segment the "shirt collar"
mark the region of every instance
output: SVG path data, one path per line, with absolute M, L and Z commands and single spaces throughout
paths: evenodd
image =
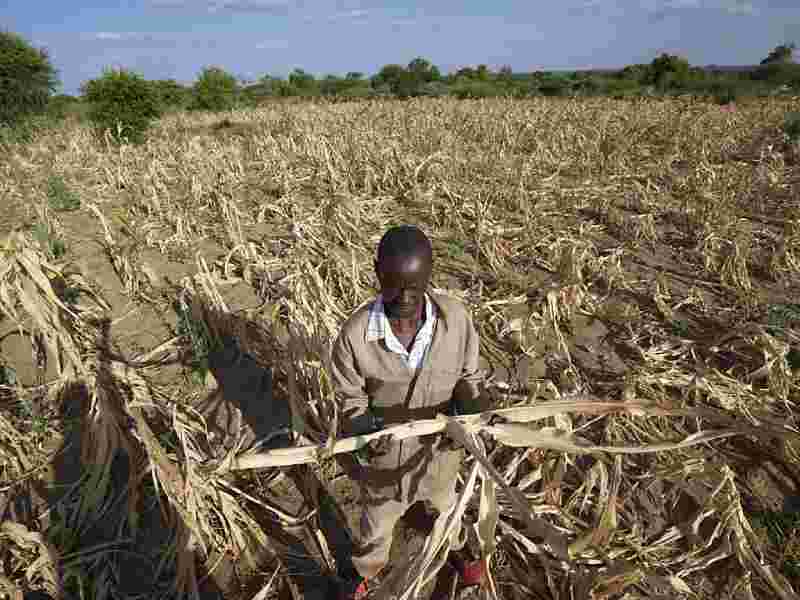
M 370 309 L 367 327 L 365 337 L 366 342 L 375 342 L 386 338 L 386 328 L 390 326 L 385 314 L 383 295 L 378 294 Z M 432 328 L 434 320 L 436 316 L 434 305 L 429 296 L 425 293 L 425 311 L 426 319 L 422 329 Z

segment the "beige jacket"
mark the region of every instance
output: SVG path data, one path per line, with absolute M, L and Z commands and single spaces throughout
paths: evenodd
M 342 408 L 342 433 L 347 436 L 373 432 L 378 427 L 411 420 L 435 417 L 437 413 L 448 411 L 455 386 L 461 379 L 476 390 L 484 379 L 479 367 L 479 339 L 469 310 L 458 300 L 438 294 L 428 294 L 438 310 L 432 341 L 426 357 L 417 372 L 409 369 L 401 357 L 386 348 L 383 340 L 367 342 L 368 304 L 360 308 L 346 321 L 332 349 L 332 376 L 334 387 Z M 393 444 L 390 452 L 373 460 L 370 465 L 359 470 L 359 479 L 377 488 L 398 484 L 402 487 L 400 480 L 415 473 L 418 480 L 428 469 L 435 454 L 434 438 L 423 439 L 416 438 Z M 416 495 L 415 490 L 408 489 L 408 499 Z M 374 420 L 377 415 L 383 423 Z
M 332 376 L 335 389 L 343 410 L 343 433 L 348 436 L 373 431 L 372 424 L 365 417 L 368 407 L 383 418 L 385 425 L 416 419 L 418 415 L 430 414 L 438 409 L 444 410 L 448 406 L 456 383 L 463 380 L 476 386 L 483 382 L 483 374 L 479 369 L 479 339 L 468 309 L 458 300 L 438 294 L 428 294 L 439 311 L 430 348 L 419 370 L 415 373 L 405 365 L 401 357 L 387 349 L 383 341 L 367 342 L 368 304 L 357 310 L 344 324 L 332 352 Z

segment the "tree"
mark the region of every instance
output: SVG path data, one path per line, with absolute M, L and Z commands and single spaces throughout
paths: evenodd
M 50 97 L 58 87 L 57 71 L 52 65 L 46 50 L 35 48 L 20 36 L 12 32 L 0 31 L 0 122 L 11 124 L 18 122 L 27 116 L 45 111 Z
M 313 74 L 308 73 L 300 68 L 295 68 L 288 76 L 289 89 L 293 95 L 312 96 L 319 92 L 319 84 Z
M 396 64 L 389 64 L 382 67 L 380 71 L 372 78 L 372 87 L 375 89 L 381 89 L 386 88 L 393 94 L 399 86 L 401 80 L 406 72 L 406 70 L 403 66 Z
M 767 57 L 760 62 L 761 65 L 780 64 L 794 63 L 794 52 L 798 49 L 794 43 L 789 44 L 782 44 L 773 49 Z
M 196 110 L 223 111 L 232 109 L 235 105 L 239 91 L 239 85 L 235 77 L 219 67 L 205 67 L 194 84 L 194 98 L 191 108 Z
M 409 62 L 406 70 L 413 75 L 421 83 L 428 83 L 433 81 L 437 81 L 441 79 L 441 75 L 438 68 L 425 58 L 418 57 Z
M 145 133 L 153 121 L 161 116 L 162 112 L 158 96 L 152 84 L 144 79 L 140 74 L 124 69 L 106 69 L 101 77 L 85 82 L 81 87 L 82 94 L 89 105 L 88 117 L 98 134 L 103 135 L 107 130 L 115 141 L 121 142 L 126 140 L 135 143 L 143 142 Z
M 629 65 L 624 68 L 617 74 L 618 78 L 639 83 L 643 83 L 647 80 L 651 70 L 650 66 L 645 64 L 632 64 L 634 65 Z
M 651 62 L 647 83 L 655 84 L 660 87 L 671 87 L 680 85 L 688 79 L 690 67 L 689 61 L 679 56 L 663 53 Z
M 466 80 L 471 80 L 475 79 L 475 70 L 471 67 L 462 67 L 455 72 L 452 77 L 453 81 Z

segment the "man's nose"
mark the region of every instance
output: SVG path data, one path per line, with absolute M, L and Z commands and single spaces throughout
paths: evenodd
M 402 304 L 406 304 L 410 303 L 414 301 L 414 295 L 413 290 L 409 289 L 400 289 L 398 296 Z

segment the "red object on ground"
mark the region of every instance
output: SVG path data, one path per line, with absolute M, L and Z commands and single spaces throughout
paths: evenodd
M 362 580 L 361 582 L 355 590 L 351 592 L 346 592 L 340 595 L 340 600 L 363 600 L 367 595 L 368 589 L 366 580 Z
M 461 583 L 464 586 L 468 586 L 483 585 L 485 578 L 484 561 L 475 561 L 461 564 L 458 569 L 460 577 Z

